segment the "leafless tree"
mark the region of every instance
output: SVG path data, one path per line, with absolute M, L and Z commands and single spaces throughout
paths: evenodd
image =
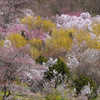
M 20 16 L 21 12 L 22 13 L 18 8 L 18 6 L 32 1 L 28 0 L 0 0 L 0 22 L 1 20 L 0 26 L 3 26 L 5 29 L 8 23 L 9 25 L 11 22 L 15 22 L 15 19 Z

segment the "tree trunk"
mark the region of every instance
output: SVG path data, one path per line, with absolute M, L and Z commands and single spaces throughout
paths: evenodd
M 10 100 L 8 98 L 10 95 L 11 94 L 10 91 L 8 91 L 8 95 L 6 97 L 7 100 Z
M 6 98 L 7 88 L 8 87 L 4 86 L 4 94 L 2 99 L 5 100 L 6 100 Z
M 7 91 L 7 87 L 5 85 L 4 90 L 4 94 L 2 98 L 2 100 L 9 100 L 8 97 L 9 97 L 11 93 L 10 94 L 10 90 Z M 8 91 L 8 95 L 7 93 Z

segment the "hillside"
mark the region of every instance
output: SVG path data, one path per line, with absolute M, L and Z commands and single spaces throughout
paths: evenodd
M 99 4 L 98 6 L 99 0 L 90 0 L 92 1 L 86 0 L 55 0 L 16 0 L 1 0 L 0 3 L 0 100 L 99 100 L 100 98 L 100 39 L 100 25 Z

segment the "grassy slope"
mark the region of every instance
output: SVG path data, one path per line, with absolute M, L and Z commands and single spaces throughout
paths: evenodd
M 9 100 L 45 100 L 43 96 L 42 98 L 42 95 L 37 94 L 29 95 L 31 96 L 25 95 L 15 94 L 11 94 L 9 98 L 11 99 Z M 2 100 L 3 94 L 2 90 L 1 92 L 0 90 L 0 100 Z

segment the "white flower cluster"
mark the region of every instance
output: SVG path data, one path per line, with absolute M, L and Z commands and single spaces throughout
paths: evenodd
M 48 68 L 51 67 L 53 67 L 53 66 L 57 61 L 57 59 L 53 60 L 53 58 L 49 58 L 48 62 L 45 64 L 44 62 L 43 65 L 44 66 Z
M 79 66 L 79 64 L 78 60 L 75 55 L 69 55 L 68 58 L 67 66 L 70 68 L 77 67 Z
M 54 75 L 57 75 L 59 73 L 54 69 L 53 71 Z
M 4 42 L 4 47 L 8 48 L 12 46 L 12 44 L 10 40 L 6 39 Z
M 97 93 L 99 96 L 100 92 L 100 85 L 99 88 L 97 89 Z
M 62 14 L 61 16 L 56 15 L 58 16 L 56 16 L 57 28 L 65 28 L 66 29 L 75 27 L 79 29 L 81 28 L 82 29 L 86 29 L 91 30 L 91 26 L 93 21 L 92 20 L 91 16 L 87 11 L 86 13 L 82 13 L 79 17 L 75 16 L 71 16 Z
M 92 18 L 93 22 L 95 23 L 99 23 L 100 21 L 100 15 L 95 16 L 97 17 Z
M 82 90 L 81 89 L 81 94 L 84 95 L 90 95 L 92 91 L 92 89 L 90 89 L 90 84 L 88 82 L 88 85 L 84 86 Z
M 99 58 L 100 52 L 100 51 L 95 49 L 90 50 L 92 49 L 88 49 L 84 51 L 84 52 L 80 54 L 81 60 L 84 60 L 90 62 L 94 62 L 98 60 L 99 60 L 100 56 Z

